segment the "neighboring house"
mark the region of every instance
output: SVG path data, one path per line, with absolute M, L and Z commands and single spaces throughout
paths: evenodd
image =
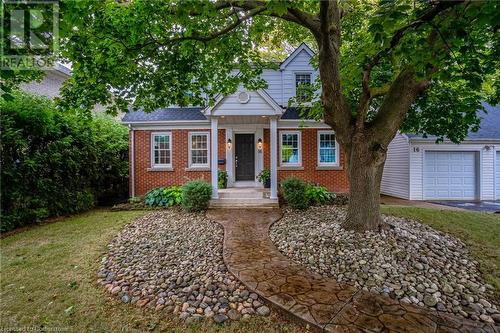
M 59 63 L 56 63 L 53 69 L 46 70 L 43 78 L 40 82 L 34 81 L 20 84 L 19 88 L 24 91 L 33 94 L 44 96 L 52 99 L 56 97 L 60 97 L 60 91 L 64 82 L 71 76 L 71 69 Z M 95 115 L 100 114 L 105 112 L 105 108 L 100 104 L 98 104 L 93 107 L 93 114 Z M 120 120 L 124 114 L 121 111 L 115 118 L 116 120 Z
M 63 82 L 71 76 L 71 70 L 61 64 L 57 63 L 53 69 L 46 71 L 43 79 L 39 82 L 34 81 L 26 83 L 20 84 L 20 89 L 27 92 L 52 98 L 59 97 L 60 95 L 60 90 L 62 86 Z
M 344 155 L 336 141 L 334 132 L 324 123 L 311 120 L 301 120 L 296 108 L 287 106 L 289 99 L 296 96 L 296 85 L 312 83 L 319 73 L 309 64 L 314 52 L 303 43 L 280 65 L 278 70 L 265 69 L 261 76 L 268 82 L 268 88 L 255 91 L 248 91 L 242 88 L 230 96 L 220 96 L 213 107 L 163 108 L 149 114 L 141 111 L 129 112 L 124 117 L 122 122 L 130 127 L 130 192 L 132 196 L 142 195 L 154 187 L 181 184 L 190 179 L 203 178 L 212 183 L 214 199 L 218 197 L 217 180 L 217 170 L 227 170 L 229 187 L 263 187 L 255 178 L 264 169 L 271 170 L 271 182 L 270 199 L 277 199 L 278 180 L 294 175 L 309 182 L 323 185 L 333 192 L 348 192 L 348 185 Z
M 435 144 L 436 137 L 425 138 L 415 135 L 398 133 L 389 146 L 381 187 L 381 193 L 406 199 L 417 200 L 491 200 L 500 199 L 500 106 L 493 107 L 486 104 L 487 114 L 483 113 L 479 132 L 469 134 L 461 144 L 454 144 L 446 140 L 442 143 Z

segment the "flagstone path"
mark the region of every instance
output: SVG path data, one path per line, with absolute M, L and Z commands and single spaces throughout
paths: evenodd
M 280 310 L 285 310 L 309 325 L 314 329 L 321 332 L 417 332 L 421 333 L 434 332 L 485 332 L 500 333 L 499 325 L 481 323 L 403 303 L 388 297 L 360 290 L 352 286 L 338 284 L 334 279 L 326 278 L 307 270 L 302 266 L 295 264 L 279 252 L 268 237 L 269 226 L 282 216 L 279 210 L 224 210 L 209 210 L 208 217 L 224 226 L 224 244 L 223 257 L 228 270 L 250 289 L 258 294 Z

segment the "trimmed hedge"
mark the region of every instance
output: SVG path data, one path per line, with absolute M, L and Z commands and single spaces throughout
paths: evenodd
M 335 197 L 335 195 L 329 192 L 327 188 L 320 186 L 309 184 L 298 178 L 290 177 L 283 180 L 281 183 L 282 194 L 287 203 L 293 208 L 302 210 L 314 205 L 320 205 L 330 203 Z
M 307 209 L 309 206 L 309 202 L 306 191 L 307 189 L 307 184 L 303 180 L 294 177 L 290 177 L 285 179 L 280 182 L 283 196 L 286 201 L 292 208 L 297 209 Z
M 194 212 L 197 211 L 202 211 L 208 208 L 211 197 L 212 192 L 212 188 L 210 184 L 203 180 L 193 180 L 188 182 L 182 186 L 182 207 L 188 211 Z
M 0 228 L 2 232 L 39 221 L 48 217 L 80 212 L 93 207 L 95 203 L 106 203 L 128 196 L 128 130 L 110 118 L 92 118 L 69 112 L 63 112 L 57 109 L 52 101 L 46 98 L 17 92 L 12 100 L 0 100 L 1 162 L 1 209 L 2 219 Z

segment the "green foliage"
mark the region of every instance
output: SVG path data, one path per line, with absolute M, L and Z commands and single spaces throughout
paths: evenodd
M 306 196 L 308 201 L 310 205 L 320 205 L 328 203 L 335 196 L 329 192 L 327 188 L 320 186 L 312 185 L 308 185 L 306 188 Z
M 270 181 L 271 175 L 270 170 L 268 169 L 263 169 L 258 175 L 257 177 L 258 181 L 262 183 L 263 184 Z
M 207 209 L 210 201 L 212 192 L 212 188 L 210 184 L 203 180 L 193 180 L 188 182 L 182 186 L 182 207 L 188 211 L 202 211 Z
M 222 189 L 228 188 L 227 187 L 227 172 L 223 170 L 218 170 L 218 187 Z
M 172 186 L 170 187 L 161 187 L 150 190 L 144 197 L 144 202 L 147 206 L 156 207 L 168 207 L 181 204 L 182 200 L 182 191 L 181 187 L 177 186 Z
M 281 181 L 281 188 L 283 196 L 286 201 L 292 208 L 301 210 L 309 208 L 309 202 L 307 194 L 307 184 L 302 180 L 298 178 L 293 177 L 289 177 Z
M 61 29 L 63 55 L 73 63 L 73 75 L 64 91 L 64 105 L 90 108 L 95 103 L 114 104 L 116 108 L 143 107 L 148 111 L 171 104 L 184 105 L 199 105 L 212 104 L 216 95 L 233 93 L 241 83 L 249 89 L 263 88 L 266 83 L 258 78 L 263 68 L 274 67 L 267 60 L 275 60 L 303 42 L 307 42 L 318 51 L 317 41 L 307 23 L 311 19 L 319 32 L 328 27 L 319 27 L 319 1 L 228 2 L 227 7 L 216 1 L 159 1 L 140 0 L 128 2 L 82 0 L 63 2 Z M 342 92 L 353 116 L 365 107 L 359 106 L 362 93 L 362 74 L 370 60 L 377 56 L 381 59 L 372 67 L 369 88 L 389 87 L 403 70 L 412 69 L 419 80 L 431 79 L 431 86 L 415 103 L 404 124 L 405 130 L 448 137 L 455 142 L 461 140 L 469 130 L 477 128 L 476 110 L 481 107 L 481 101 L 500 102 L 500 40 L 497 35 L 500 18 L 500 1 L 453 2 L 439 1 L 354 1 L 337 1 L 343 14 L 338 28 L 342 31 L 338 58 Z M 317 90 L 321 82 L 317 80 L 306 94 L 312 98 L 310 117 L 322 119 L 325 111 Z M 368 100 L 368 122 L 375 118 L 385 97 L 381 95 Z M 420 19 L 424 14 L 442 6 L 447 8 L 428 21 Z M 236 22 L 232 10 L 238 10 L 240 17 L 252 13 L 252 19 Z M 293 19 L 297 13 L 306 18 L 297 21 Z M 112 96 L 111 91 L 120 91 L 119 96 Z M 162 52 L 167 44 L 169 52 Z M 327 82 L 328 87 L 338 83 Z M 237 68 L 239 76 L 232 74 Z M 445 121 L 449 115 L 453 120 Z M 313 59 L 314 66 L 319 59 Z
M 16 93 L 10 101 L 0 101 L 1 115 L 1 194 L 2 232 L 52 216 L 64 215 L 89 209 L 97 202 L 105 203 L 109 200 L 127 196 L 128 188 L 128 134 L 126 128 L 109 119 L 95 118 L 83 118 L 73 113 L 65 113 L 57 110 L 51 101 L 45 98 Z

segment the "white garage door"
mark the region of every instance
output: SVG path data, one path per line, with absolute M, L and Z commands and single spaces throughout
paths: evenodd
M 500 199 L 500 151 L 497 151 L 496 154 L 496 163 L 495 167 L 496 169 L 495 173 L 496 191 L 496 199 Z
M 476 152 L 454 152 L 428 151 L 425 153 L 424 174 L 424 199 L 459 200 L 473 200 L 477 198 L 477 181 Z

